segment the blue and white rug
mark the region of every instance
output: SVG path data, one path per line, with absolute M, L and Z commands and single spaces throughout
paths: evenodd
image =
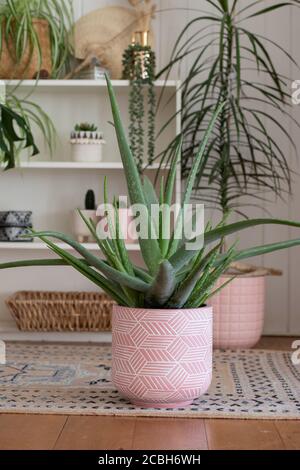
M 215 351 L 214 356 L 214 379 L 209 391 L 197 400 L 190 407 L 169 410 L 147 409 L 135 407 L 119 396 L 110 380 L 111 348 L 107 345 L 76 345 L 7 343 L 7 361 L 5 365 L 0 365 L 0 413 L 16 413 L 94 415 L 141 416 L 212 418 L 279 419 L 300 419 L 300 366 L 293 365 L 290 352 L 253 350 L 233 352 L 229 351 Z

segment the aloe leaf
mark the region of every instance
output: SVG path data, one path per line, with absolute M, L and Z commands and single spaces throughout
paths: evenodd
M 176 286 L 175 272 L 172 265 L 166 260 L 165 260 L 160 264 L 158 273 L 152 285 L 146 294 L 145 299 L 146 305 L 147 307 L 156 308 L 163 307 L 171 296 Z
M 128 302 L 120 290 L 118 285 L 111 280 L 104 277 L 86 264 L 82 262 L 72 255 L 58 247 L 43 237 L 43 241 L 48 245 L 51 250 L 67 262 L 71 266 L 81 274 L 88 279 L 100 287 L 106 292 L 115 300 L 121 305 L 128 305 Z
M 196 156 L 193 161 L 192 167 L 188 178 L 184 193 L 182 204 L 182 208 L 184 209 L 185 205 L 189 204 L 194 185 L 201 163 L 206 148 L 213 129 L 218 118 L 221 112 L 225 105 L 224 101 L 218 106 L 210 120 L 208 127 L 205 133 L 202 141 Z M 175 224 L 174 235 L 172 239 L 167 256 L 169 260 L 175 253 L 179 245 L 180 239 L 178 232 L 181 230 L 182 220 L 183 213 L 181 212 L 178 216 Z
M 128 143 L 122 122 L 118 105 L 116 99 L 114 91 L 108 76 L 106 78 L 111 105 L 117 137 L 127 183 L 131 204 L 141 204 L 146 207 L 146 202 L 139 173 Z M 147 240 L 140 237 L 139 242 L 143 258 L 151 273 L 155 274 L 158 266 L 161 259 L 161 255 L 157 239 L 148 238 Z M 152 223 L 150 214 L 148 212 L 148 223 L 151 232 Z
M 300 227 L 300 223 L 298 222 L 284 220 L 278 219 L 273 219 L 264 218 L 260 219 L 247 220 L 223 226 L 213 230 L 208 231 L 204 235 L 204 240 L 205 246 L 229 235 L 240 231 L 249 228 L 261 225 L 279 225 L 295 227 Z M 185 245 L 180 247 L 177 251 L 169 260 L 177 272 L 194 257 L 198 252 L 194 250 L 187 250 Z
M 148 213 L 151 214 L 152 206 L 153 206 L 159 207 L 159 202 L 154 186 L 149 178 L 145 175 L 143 178 L 143 190 L 148 210 Z M 159 228 L 155 222 L 155 220 L 153 220 L 153 226 L 155 230 L 155 233 L 158 239 Z
M 254 247 L 237 252 L 234 258 L 234 261 L 238 261 L 249 258 L 253 257 L 267 254 L 296 246 L 300 245 L 300 239 L 293 239 L 295 240 L 290 240 L 269 244 L 261 246 Z
M 28 267 L 32 267 L 43 266 L 47 267 L 50 266 L 67 266 L 70 264 L 65 261 L 66 260 L 60 259 L 35 259 L 31 260 L 26 260 L 3 263 L 0 264 L 0 270 L 9 269 Z M 84 262 L 86 261 L 84 260 L 80 260 Z
M 49 232 L 38 232 L 40 233 L 33 232 L 34 236 L 43 240 L 43 238 L 48 237 L 55 238 L 67 244 L 84 257 L 84 258 L 90 265 L 94 267 L 100 271 L 106 276 L 118 283 L 122 285 L 136 290 L 140 292 L 145 292 L 149 289 L 149 285 L 137 278 L 130 276 L 123 272 L 118 271 L 107 264 L 102 260 L 92 254 L 85 248 L 79 243 L 78 243 L 69 237 L 61 233 L 48 231 Z
M 143 190 L 146 202 L 149 211 L 150 213 L 151 207 L 153 205 L 159 204 L 159 202 L 154 186 L 149 178 L 145 175 L 143 177 Z
M 202 259 L 202 250 L 200 251 L 198 259 L 195 263 L 194 267 L 187 276 L 185 280 L 181 283 L 168 303 L 168 308 L 182 308 L 187 302 L 200 278 L 203 285 L 210 274 L 210 270 L 217 256 L 219 250 L 219 246 L 216 246 L 206 257 Z
M 183 136 L 180 136 L 177 147 L 175 153 L 175 158 L 172 159 L 171 167 L 169 173 L 166 184 L 165 198 L 165 204 L 170 205 L 171 205 L 174 192 L 175 180 L 176 182 L 177 167 L 180 161 L 181 157 L 182 148 L 183 140 Z

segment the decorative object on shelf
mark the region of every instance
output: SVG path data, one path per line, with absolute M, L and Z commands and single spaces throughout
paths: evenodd
M 215 284 L 232 262 L 299 245 L 300 238 L 246 249 L 238 251 L 235 244 L 219 253 L 225 236 L 259 225 L 270 224 L 300 228 L 300 222 L 272 219 L 251 219 L 231 224 L 222 223 L 212 230 L 210 224 L 205 230 L 202 248 L 187 246 L 181 239 L 182 212 L 176 217 L 175 226 L 172 232 L 170 217 L 165 217 L 162 209 L 157 226 L 152 213 L 146 209 L 156 200 L 156 204 L 171 206 L 176 176 L 176 168 L 181 155 L 182 139 L 178 139 L 176 155 L 172 162 L 166 185 L 161 180 L 160 199 L 156 195 L 155 190 L 148 177 L 141 178 L 129 146 L 114 92 L 110 80 L 107 80 L 114 122 L 131 204 L 141 204 L 145 209 L 145 227 L 157 236 L 138 238 L 145 268 L 140 268 L 131 261 L 123 239 L 117 235 L 111 241 L 100 239 L 93 224 L 83 217 L 105 258 L 96 257 L 82 245 L 63 233 L 49 231 L 39 232 L 32 231 L 32 235 L 41 240 L 57 255 L 57 259 L 25 260 L 0 264 L 0 270 L 28 266 L 71 266 L 111 296 L 117 304 L 113 314 L 113 343 L 112 374 L 115 385 L 123 396 L 140 405 L 159 407 L 176 407 L 185 406 L 207 390 L 212 372 L 212 310 L 204 305 L 216 292 Z M 203 155 L 216 122 L 220 117 L 225 103 L 221 103 L 213 114 L 189 175 L 181 207 L 189 204 L 197 175 L 203 164 Z M 143 339 L 147 331 L 155 332 L 148 337 L 148 349 L 162 349 L 168 338 L 165 322 L 172 329 L 170 349 L 164 359 L 164 368 L 162 369 L 161 355 L 143 355 L 141 350 L 131 356 L 128 343 Z M 140 383 L 139 391 L 136 385 L 141 373 L 136 370 L 137 359 L 142 361 L 153 383 L 157 383 L 168 368 L 172 377 L 176 382 L 176 389 L 172 395 L 169 388 L 157 394 L 146 380 Z M 177 358 L 182 357 L 182 347 L 193 365 L 193 370 L 179 375 Z M 71 246 L 81 258 L 73 255 L 50 239 L 58 240 Z M 128 329 L 123 343 L 124 324 L 121 320 L 122 314 L 128 327 L 136 325 L 129 340 Z M 125 372 L 131 366 L 130 380 L 124 380 Z M 170 228 L 171 236 L 166 236 L 162 227 Z M 198 348 L 201 343 L 201 355 Z M 121 356 L 127 361 L 119 360 Z
M 72 3 L 67 0 L 58 1 L 54 0 L 8 0 L 0 3 L 0 19 L 2 40 L 0 47 L 0 77 L 6 79 L 25 79 L 48 78 L 57 78 L 64 69 L 70 56 L 71 48 L 70 33 L 73 23 Z
M 85 69 L 81 70 L 78 74 L 74 76 L 74 79 L 89 80 L 105 80 L 105 75 L 110 73 L 109 72 L 109 71 L 102 66 L 98 58 L 94 57 L 91 61 L 90 65 L 88 65 Z
M 71 73 L 66 76 L 67 80 L 74 77 L 91 65 L 93 60 L 98 59 L 102 66 L 109 70 L 110 75 L 112 79 L 121 79 L 122 75 L 122 56 L 125 49 L 131 41 L 132 35 L 136 30 L 143 31 L 150 30 L 151 40 L 153 44 L 153 36 L 150 24 L 151 18 L 153 18 L 156 8 L 152 0 L 140 0 L 142 1 L 129 0 L 130 5 L 134 8 L 130 8 L 119 6 L 109 6 L 93 11 L 82 17 L 75 23 L 74 30 L 74 54 L 81 62 Z
M 96 208 L 95 195 L 93 190 L 88 190 L 85 197 L 85 210 L 78 209 L 73 212 L 73 231 L 76 238 L 80 243 L 86 243 L 93 242 L 94 240 L 87 226 L 84 221 L 83 216 L 88 220 L 93 222 L 96 226 L 100 219 L 96 214 Z
M 33 135 L 26 119 L 21 115 L 17 113 L 6 104 L 3 104 L 0 100 L 0 163 L 4 165 L 4 169 L 6 170 L 14 168 L 16 163 L 16 147 L 27 148 L 32 148 L 32 157 L 40 152 L 35 145 Z M 22 134 L 20 135 L 16 134 L 18 130 Z
M 74 131 L 71 134 L 71 138 L 70 142 L 72 146 L 72 157 L 73 161 L 80 162 L 98 162 L 102 161 L 103 147 L 106 143 L 103 136 L 103 133 L 98 131 L 96 126 L 93 124 L 86 123 L 76 124 Z
M 144 163 L 145 143 L 145 134 L 147 134 L 148 146 L 147 156 L 149 165 L 153 164 L 155 153 L 155 120 L 156 104 L 155 87 L 154 83 L 155 79 L 155 55 L 148 43 L 149 31 L 139 31 L 134 33 L 132 40 L 132 44 L 125 50 L 123 57 L 123 78 L 130 80 L 129 111 L 129 116 L 130 120 L 129 127 L 129 135 L 131 150 L 137 162 L 139 171 L 142 172 Z M 145 89 L 148 91 L 147 102 L 148 115 L 147 124 L 145 122 L 145 97 L 144 95 Z M 144 132 L 147 128 L 148 132 Z
M 103 293 L 83 292 L 37 292 L 25 291 L 18 292 L 5 301 L 18 327 L 22 331 L 50 332 L 54 331 L 61 332 L 73 331 L 80 332 L 102 332 L 111 330 L 111 324 L 112 310 L 114 302 L 110 297 Z
M 291 96 L 286 90 L 286 78 L 272 58 L 275 50 L 292 63 L 294 59 L 280 45 L 248 29 L 247 20 L 252 17 L 266 16 L 276 10 L 297 5 L 292 1 L 282 3 L 274 2 L 266 9 L 258 2 L 254 2 L 244 9 L 243 1 L 236 0 L 228 10 L 228 2 L 213 0 L 209 3 L 215 15 L 206 16 L 202 14 L 190 21 L 179 35 L 169 63 L 157 76 L 167 73 L 191 56 L 191 49 L 200 48 L 201 52 L 192 61 L 187 77 L 182 81 L 182 132 L 185 137 L 182 164 L 183 176 L 188 177 L 191 166 L 204 133 L 203 127 L 208 117 L 213 114 L 216 104 L 222 100 L 226 103 L 204 156 L 205 166 L 197 176 L 194 198 L 220 209 L 222 218 L 226 219 L 233 212 L 247 218 L 247 206 L 256 206 L 267 200 L 268 192 L 282 199 L 291 191 L 291 170 L 282 144 L 286 139 L 294 150 L 295 144 L 285 123 L 287 115 L 292 123 L 296 123 L 289 109 Z M 248 332 L 237 315 L 229 315 L 229 311 L 236 311 L 237 296 L 232 295 L 232 285 L 211 301 L 215 311 L 216 321 L 215 342 L 220 347 L 227 347 L 229 331 L 241 331 L 236 347 L 251 347 L 259 340 L 257 334 L 250 345 Z M 240 283 L 240 290 L 246 297 L 245 286 L 249 286 L 248 297 L 260 297 L 261 286 L 265 286 L 265 279 L 257 280 L 257 276 L 281 274 L 273 270 L 234 263 L 233 267 L 237 277 L 234 282 L 235 287 Z M 253 322 L 262 314 L 262 305 L 259 301 L 255 312 L 255 300 L 251 307 Z M 205 40 L 200 33 L 205 21 L 210 21 L 211 33 Z M 167 160 L 176 147 L 175 139 L 168 147 L 164 156 Z M 210 47 L 214 42 L 221 45 L 212 61 Z M 251 79 L 247 76 L 251 62 Z M 245 309 L 241 302 L 240 310 Z M 253 275 L 253 282 L 248 278 Z M 231 309 L 230 298 L 233 302 Z
M 0 242 L 32 242 L 34 238 L 23 238 L 29 233 L 29 229 L 32 229 L 32 211 L 0 211 Z

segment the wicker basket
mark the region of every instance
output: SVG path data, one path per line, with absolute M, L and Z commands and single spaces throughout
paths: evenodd
M 24 292 L 18 292 L 8 299 L 6 302 L 18 327 L 22 331 L 37 331 L 41 332 L 56 331 L 81 331 L 98 332 L 111 330 L 111 319 L 112 307 L 115 302 L 106 295 L 101 293 L 79 292 Z

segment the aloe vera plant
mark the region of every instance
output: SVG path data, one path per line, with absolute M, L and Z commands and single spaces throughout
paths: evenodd
M 254 247 L 239 252 L 235 243 L 226 251 L 220 252 L 224 237 L 243 230 L 263 224 L 286 225 L 300 228 L 300 222 L 271 219 L 262 219 L 248 220 L 226 225 L 224 222 L 213 229 L 208 224 L 205 231 L 203 245 L 200 249 L 188 250 L 185 243 L 176 236 L 182 212 L 178 214 L 173 233 L 169 238 L 165 237 L 162 227 L 169 223 L 169 219 L 165 219 L 163 211 L 159 219 L 159 227 L 155 225 L 149 206 L 157 203 L 170 205 L 174 187 L 176 167 L 181 154 L 182 139 L 178 140 L 176 156 L 173 160 L 167 181 L 161 181 L 160 195 L 158 197 L 152 184 L 146 177 L 141 178 L 127 140 L 113 89 L 108 78 L 107 81 L 115 128 L 127 183 L 131 204 L 143 204 L 146 209 L 148 227 L 154 230 L 156 237 L 145 239 L 140 236 L 139 243 L 145 265 L 143 269 L 132 263 L 119 229 L 116 217 L 114 226 L 116 238 L 101 239 L 93 223 L 82 216 L 99 246 L 105 259 L 91 253 L 82 245 L 64 234 L 50 231 L 34 232 L 34 236 L 42 241 L 57 255 L 57 259 L 24 260 L 0 265 L 0 269 L 34 266 L 70 266 L 79 272 L 110 295 L 119 305 L 131 307 L 164 308 L 164 309 L 197 308 L 204 305 L 208 298 L 216 292 L 215 283 L 226 270 L 231 262 L 291 247 L 300 244 L 300 238 L 292 240 Z M 182 204 L 188 204 L 197 174 L 202 163 L 207 143 L 216 121 L 222 112 L 223 103 L 214 112 L 192 166 Z M 52 241 L 54 239 L 67 243 L 80 257 L 75 256 Z M 116 216 L 118 204 L 114 204 Z M 107 202 L 107 192 L 105 187 L 105 199 Z

